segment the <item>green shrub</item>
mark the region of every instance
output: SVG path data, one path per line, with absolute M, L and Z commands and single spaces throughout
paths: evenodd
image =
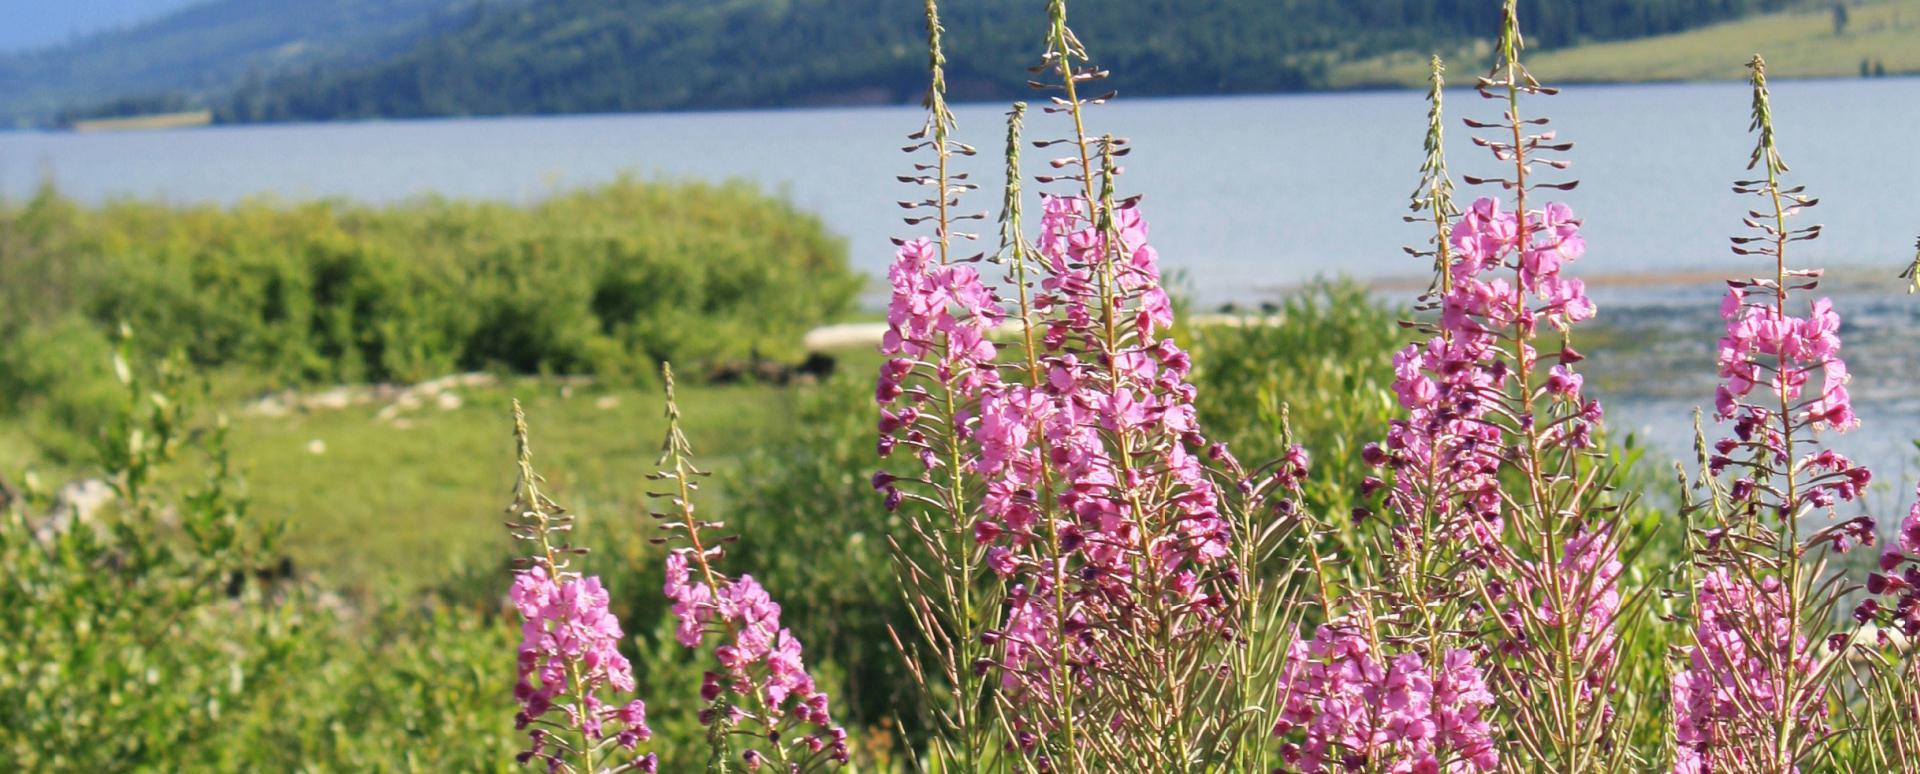
M 18 425 L 50 461 L 66 464 L 85 457 L 93 439 L 93 429 L 105 427 L 123 404 L 124 388 L 115 382 L 109 366 L 112 344 L 99 327 L 75 316 L 64 316 L 44 324 L 28 326 L 6 339 L 7 344 L 0 348 L 0 414 L 18 417 Z
M 29 492 L 0 515 L 0 628 L 0 725 L 0 751 L 15 768 L 33 771 L 167 769 L 178 754 L 220 727 L 222 720 L 255 698 L 251 686 L 279 670 L 289 637 L 278 606 L 266 601 L 263 589 L 248 580 L 272 547 L 278 530 L 251 520 L 230 472 L 221 428 L 191 431 L 172 369 L 161 369 L 149 384 L 126 360 L 124 347 L 113 360 L 125 390 L 117 412 L 103 422 L 96 458 L 111 496 L 98 505 L 50 502 Z M 194 485 L 172 490 L 155 482 L 153 471 L 175 458 L 201 449 L 207 453 L 207 475 Z
M 1407 336 L 1396 323 L 1405 314 L 1376 300 L 1363 286 L 1344 281 L 1318 283 L 1289 297 L 1271 316 L 1249 318 L 1250 324 L 1195 327 L 1192 334 L 1200 423 L 1215 440 L 1225 441 L 1244 464 L 1257 465 L 1284 454 L 1281 431 L 1284 406 L 1295 442 L 1305 445 L 1316 461 L 1306 486 L 1310 506 L 1318 512 L 1344 516 L 1356 503 L 1359 480 L 1369 473 L 1358 457 L 1365 444 L 1385 439 L 1388 423 L 1398 410 L 1392 392 L 1392 354 L 1406 344 Z
M 298 601 L 305 627 L 289 646 L 285 667 L 272 679 L 255 685 L 245 713 L 236 712 L 202 743 L 173 751 L 172 767 L 230 771 L 510 771 L 523 738 L 513 730 L 514 703 L 510 691 L 518 629 L 496 610 L 451 607 L 430 602 L 378 604 L 364 617 L 310 596 Z
M 612 375 L 649 372 L 662 359 L 694 365 L 722 360 L 796 356 L 797 332 L 845 312 L 862 280 L 847 267 L 844 244 L 811 217 L 744 184 L 652 183 L 624 179 L 523 207 L 433 198 L 379 209 L 336 201 L 294 204 L 255 200 L 229 208 L 118 202 L 94 209 L 78 208 L 49 190 L 18 207 L 0 210 L 7 302 L 0 312 L 0 331 L 11 350 L 30 329 L 78 317 L 106 330 L 127 321 L 162 349 L 180 346 L 200 366 L 241 366 L 289 381 L 420 380 L 460 368 Z

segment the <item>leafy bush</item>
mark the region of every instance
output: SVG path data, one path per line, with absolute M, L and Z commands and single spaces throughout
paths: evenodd
M 8 287 L 0 332 L 19 342 L 78 335 L 63 325 L 76 316 L 107 330 L 126 321 L 162 348 L 181 346 L 198 366 L 239 366 L 288 381 L 419 380 L 457 369 L 502 368 L 525 373 L 644 374 L 669 357 L 691 365 L 723 360 L 797 355 L 793 333 L 844 312 L 862 281 L 846 266 L 844 246 L 815 220 L 742 184 L 648 183 L 627 179 L 523 207 L 432 199 L 380 209 L 332 201 L 292 205 L 257 200 L 226 209 L 119 202 L 96 209 L 79 209 L 50 191 L 0 214 Z M 21 396 L 45 385 L 22 384 Z
M 1284 423 L 1293 439 L 1318 456 L 1320 474 L 1306 484 L 1309 503 L 1321 513 L 1344 513 L 1352 508 L 1365 466 L 1358 464 L 1361 447 L 1384 438 L 1394 408 L 1392 354 L 1404 345 L 1404 333 L 1396 323 L 1405 315 L 1373 297 L 1364 287 L 1345 281 L 1319 282 L 1287 298 L 1273 314 L 1245 318 L 1242 324 L 1194 328 L 1195 385 L 1200 388 L 1200 422 L 1246 461 L 1275 459 L 1285 454 Z
M 228 467 L 220 428 L 201 431 L 200 441 L 192 442 L 174 368 L 160 369 L 152 386 L 129 366 L 123 350 L 114 362 L 125 392 L 117 413 L 105 422 L 97 457 L 112 498 L 97 506 L 72 496 L 51 504 L 31 491 L 0 514 L 0 565 L 7 567 L 0 595 L 0 696 L 0 749 L 14 765 L 30 770 L 118 769 L 142 765 L 162 767 L 256 697 L 252 685 L 280 669 L 288 634 L 264 589 L 249 581 L 278 532 L 251 520 Z M 156 467 L 195 447 L 210 453 L 205 480 L 181 491 L 163 491 L 152 478 Z
M 84 459 L 92 451 L 94 430 L 108 425 L 112 417 L 123 408 L 124 388 L 115 381 L 108 365 L 113 344 L 99 327 L 76 316 L 65 316 L 41 325 L 26 326 L 8 339 L 6 346 L 0 347 L 0 414 L 17 417 L 22 429 L 51 461 L 64 463 Z
M 273 676 L 248 685 L 250 700 L 199 743 L 169 751 L 167 768 L 294 771 L 510 771 L 517 738 L 512 729 L 512 700 L 505 680 L 511 674 L 515 628 L 496 609 L 451 607 L 430 601 L 376 603 L 362 614 L 322 595 L 308 594 L 288 603 L 294 635 L 288 638 L 282 668 Z

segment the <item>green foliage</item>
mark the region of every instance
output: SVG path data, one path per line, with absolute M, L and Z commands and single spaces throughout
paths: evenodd
M 773 4 L 754 0 L 552 0 L 480 13 L 458 30 L 424 39 L 400 55 L 359 66 L 324 66 L 249 86 L 215 109 L 222 120 L 240 121 L 615 111 L 911 101 L 925 91 L 923 21 L 918 4 L 891 0 L 795 0 Z M 1082 39 L 1102 41 L 1097 59 L 1116 74 L 1110 84 L 1128 94 L 1282 92 L 1326 86 L 1329 65 L 1381 53 L 1459 45 L 1498 23 L 1499 4 L 1482 0 L 1322 0 L 1174 2 L 1167 0 L 1110 0 L 1079 15 L 1074 26 Z M 950 93 L 961 100 L 1026 96 L 1025 71 L 1005 63 L 1029 61 L 1044 20 L 1044 4 L 1025 0 L 978 0 L 942 9 L 949 37 L 956 43 L 947 72 Z M 1670 32 L 1786 5 L 1786 0 L 1531 0 L 1520 4 L 1535 44 L 1550 46 Z
M 99 770 L 164 765 L 179 748 L 189 747 L 254 698 L 251 687 L 281 666 L 289 636 L 277 606 L 263 601 L 264 590 L 246 580 L 271 549 L 278 530 L 248 519 L 246 499 L 237 493 L 225 451 L 223 427 L 189 431 L 176 368 L 164 367 L 149 378 L 129 364 L 124 346 L 113 358 L 125 397 L 101 436 L 97 454 L 114 512 L 72 499 L 50 505 L 41 497 L 10 504 L 0 521 L 0 565 L 7 567 L 0 594 L 0 692 L 0 751 L 22 770 Z M 192 448 L 206 452 L 207 475 L 193 485 L 175 490 L 155 484 L 154 470 Z
M 1371 472 L 1358 459 L 1363 446 L 1385 439 L 1388 421 L 1399 410 L 1391 392 L 1393 353 L 1407 343 L 1407 336 L 1395 322 L 1404 315 L 1376 300 L 1363 286 L 1344 281 L 1319 283 L 1289 297 L 1271 316 L 1249 315 L 1243 324 L 1200 327 L 1192 335 L 1201 424 L 1213 438 L 1223 441 L 1249 467 L 1282 456 L 1282 422 L 1291 427 L 1293 441 L 1305 445 L 1316 462 L 1305 488 L 1311 510 L 1342 518 L 1357 503 L 1360 479 Z
M 899 597 L 888 540 L 907 529 L 898 514 L 888 511 L 870 483 L 875 463 L 871 369 L 849 370 L 799 402 L 792 432 L 748 456 L 723 482 L 730 499 L 722 516 L 742 538 L 730 548 L 728 564 L 754 576 L 777 594 L 784 611 L 783 619 L 807 646 L 811 661 L 846 670 L 844 689 L 835 695 L 837 716 L 851 728 L 885 728 L 897 721 L 914 723 L 917 714 L 903 710 L 919 698 L 889 631 L 910 637 L 912 622 Z
M 9 299 L 0 316 L 0 332 L 10 332 L 9 361 L 43 358 L 51 347 L 86 347 L 88 337 L 70 321 L 82 317 L 103 330 L 127 320 L 161 347 L 182 347 L 199 366 L 237 366 L 288 382 L 418 380 L 464 368 L 613 376 L 646 372 L 668 357 L 695 365 L 754 356 L 794 355 L 792 333 L 844 312 L 862 280 L 846 266 L 844 245 L 813 219 L 744 185 L 654 184 L 627 179 L 594 189 L 561 195 L 527 208 L 436 199 L 379 209 L 334 202 L 291 205 L 253 201 L 229 209 L 120 202 L 94 210 L 78 209 L 50 192 L 0 214 Z M 31 362 L 7 392 L 14 405 L 53 393 L 60 379 Z
M 49 462 L 68 463 L 84 458 L 92 445 L 92 429 L 104 427 L 122 407 L 124 388 L 113 379 L 109 363 L 112 345 L 100 327 L 76 316 L 64 316 L 41 325 L 26 326 L 0 347 L 0 413 L 18 418 L 21 431 L 34 439 Z
M 382 604 L 364 618 L 337 618 L 355 612 L 309 594 L 297 601 L 303 620 L 300 636 L 292 640 L 277 679 L 257 683 L 245 711 L 231 714 L 205 742 L 171 751 L 173 766 L 225 771 L 511 771 L 522 738 L 511 728 L 515 705 L 509 692 L 517 628 L 496 608 L 454 608 L 432 602 Z

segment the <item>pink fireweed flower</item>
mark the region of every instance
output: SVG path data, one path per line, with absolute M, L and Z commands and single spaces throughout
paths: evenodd
M 746 574 L 733 579 L 712 575 L 703 567 L 697 572 L 690 568 L 701 563 L 693 549 L 681 548 L 668 553 L 664 594 L 674 602 L 677 640 L 687 648 L 698 648 L 712 633 L 719 633 L 713 654 L 724 674 L 710 678 L 703 687 L 702 698 L 712 703 L 730 695 L 741 701 L 726 712 L 704 712 L 702 722 L 753 722 L 764 726 L 765 737 L 774 745 L 802 745 L 791 752 L 795 758 L 845 763 L 849 754 L 842 731 L 832 723 L 826 694 L 818 690 L 803 662 L 801 644 L 791 631 L 780 624 L 781 608 L 758 582 Z M 820 734 L 843 740 L 814 750 L 808 740 L 821 740 Z M 804 736 L 794 733 L 808 726 L 815 729 Z
M 1048 196 L 1038 247 L 1045 274 L 1033 306 L 1049 313 L 1042 321 L 1046 378 L 1042 386 L 988 385 L 982 392 L 972 439 L 979 446 L 970 466 L 988 481 L 982 511 L 993 527 L 974 531 L 984 541 L 1004 539 L 1015 547 L 1031 544 L 1042 527 L 1037 514 L 1051 506 L 1075 516 L 1071 523 L 1050 525 L 1069 534 L 1073 547 L 1104 582 L 1124 582 L 1135 574 L 1130 560 L 1141 551 L 1153 553 L 1167 570 L 1192 560 L 1206 565 L 1225 557 L 1228 531 L 1219 513 L 1217 495 L 1197 451 L 1207 445 L 1198 433 L 1192 386 L 1186 382 L 1192 359 L 1171 340 L 1154 334 L 1172 322 L 1170 302 L 1158 284 L 1157 252 L 1145 242 L 1148 227 L 1134 206 L 1116 209 L 1114 216 L 1119 243 L 1088 219 L 1083 199 Z M 1155 479 L 1169 482 L 1172 517 L 1165 530 L 1145 535 L 1125 491 L 1147 487 Z M 1135 345 L 1111 355 L 1105 354 L 1098 288 L 1110 279 L 1118 316 Z M 1136 448 L 1159 448 L 1159 459 L 1133 461 L 1135 480 L 1124 480 L 1108 439 L 1119 434 L 1139 439 Z M 1058 503 L 1037 502 L 1043 468 L 1059 471 Z
M 1193 404 L 1194 388 L 1186 382 L 1192 359 L 1171 340 L 1155 334 L 1172 323 L 1171 304 L 1159 283 L 1158 254 L 1146 241 L 1149 226 L 1134 205 L 1113 211 L 1113 234 L 1091 221 L 1081 198 L 1047 196 L 1038 247 L 1048 271 L 1035 305 L 1054 312 L 1047 324 L 1049 410 L 1021 409 L 1039 432 L 1026 432 L 1025 438 L 1044 437 L 1066 479 L 1062 505 L 1080 517 L 1075 525 L 1097 567 L 1124 577 L 1133 571 L 1123 565 L 1132 551 L 1149 551 L 1169 570 L 1189 561 L 1210 564 L 1225 556 L 1229 532 L 1197 452 L 1208 444 L 1199 434 Z M 1122 466 L 1104 438 L 1116 432 L 1139 438 L 1137 448 L 1158 448 L 1161 457 L 1133 469 L 1136 476 L 1150 475 L 1170 483 L 1171 529 L 1151 535 L 1138 534 L 1137 517 L 1123 491 L 1148 485 L 1148 480 L 1123 481 L 1118 475 Z M 1124 323 L 1131 347 L 1106 354 L 1099 289 L 1105 281 L 1114 296 L 1114 316 Z M 1032 406 L 1033 393 L 1011 390 L 988 399 L 989 412 L 1012 400 Z M 1014 491 L 1032 484 L 1023 479 L 1007 483 Z
M 1164 333 L 1173 320 L 1171 303 L 1159 283 L 1158 253 L 1146 241 L 1150 229 L 1136 206 L 1116 206 L 1105 225 L 1081 197 L 1044 196 L 1045 213 L 1033 257 L 1038 270 L 1032 299 L 1033 371 L 1018 383 L 986 383 L 969 413 L 967 469 L 984 483 L 977 511 L 967 514 L 969 534 L 984 547 L 985 564 L 1008 584 L 999 627 L 982 634 L 993 655 L 975 669 L 995 669 L 1002 694 L 1020 712 L 1011 722 L 1031 739 L 1058 728 L 1063 714 L 1087 712 L 1072 696 L 1098 685 L 1125 692 L 1151 676 L 1121 674 L 1131 637 L 1169 635 L 1177 651 L 1198 650 L 1219 641 L 1225 627 L 1234 532 L 1223 512 L 1220 471 L 1238 469 L 1225 448 L 1208 442 L 1198 427 L 1191 357 Z M 1164 613 L 1149 620 L 1139 614 L 1147 597 Z M 1023 742 L 1021 749 L 1039 761 L 1044 752 Z
M 1855 619 L 1862 623 L 1877 622 L 1890 629 L 1896 629 L 1909 638 L 1920 636 L 1920 486 L 1916 486 L 1915 500 L 1898 526 L 1893 546 L 1883 550 L 1878 562 L 1878 571 L 1868 575 L 1865 585 L 1868 593 L 1873 596 L 1859 603 L 1854 612 Z
M 962 264 L 939 264 L 932 241 L 921 237 L 902 244 L 888 273 L 893 292 L 887 315 L 889 329 L 882 341 L 882 352 L 913 357 L 941 354 L 954 358 L 951 363 L 976 363 L 991 360 L 993 351 L 985 336 L 1003 315 L 997 298 L 983 285 L 977 268 Z M 954 337 L 956 344 L 952 353 L 935 353 L 936 336 Z M 956 369 L 955 376 L 970 378 Z
M 910 377 L 924 371 L 939 384 L 963 396 L 973 396 L 999 380 L 993 364 L 997 349 L 988 336 L 1004 315 L 997 298 L 982 282 L 978 270 L 969 264 L 939 264 L 934 243 L 924 238 L 903 242 L 888 273 L 892 289 L 881 350 L 892 357 L 881 367 L 875 397 L 884 407 L 896 404 L 903 395 L 909 398 L 909 405 L 896 411 L 884 411 L 881 421 L 883 455 L 902 437 L 917 445 L 925 440 L 915 436 L 920 403 L 930 399 L 924 387 L 911 385 Z M 930 469 L 939 463 L 932 455 L 921 455 L 922 466 Z
M 517 679 L 512 692 L 520 707 L 515 717 L 516 729 L 527 731 L 529 746 L 515 757 L 522 765 L 539 761 L 549 770 L 579 774 L 615 774 L 628 771 L 655 772 L 658 758 L 651 753 L 632 758 L 640 743 L 652 738 L 644 704 L 639 698 L 608 702 L 607 694 L 632 694 L 636 687 L 631 666 L 618 647 L 625 633 L 609 606 L 609 594 L 598 578 L 567 570 L 567 551 L 556 551 L 556 532 L 572 528 L 573 517 L 539 491 L 540 478 L 534 471 L 525 416 L 517 400 L 513 405 L 518 471 L 507 528 L 513 538 L 533 544 L 532 556 L 521 560 L 507 597 L 522 618 L 522 639 L 517 651 Z M 621 753 L 628 754 L 624 762 L 614 761 Z M 547 718 L 557 711 L 562 720 Z
M 1563 625 L 1563 614 L 1574 620 L 1574 649 L 1590 667 L 1581 689 L 1583 698 L 1592 698 L 1594 690 L 1604 687 L 1597 682 L 1614 657 L 1617 636 L 1613 625 L 1622 601 L 1617 580 L 1624 567 L 1619 559 L 1618 544 L 1604 528 L 1583 529 L 1566 541 L 1550 576 L 1539 563 L 1528 565 L 1518 579 L 1522 596 L 1534 601 L 1540 619 L 1554 626 Z
M 609 597 L 598 578 L 573 576 L 556 582 L 542 566 L 518 572 L 508 595 L 523 619 L 522 642 L 518 650 L 518 680 L 513 693 L 522 706 L 515 725 L 523 730 L 557 709 L 568 716 L 568 724 L 583 729 L 589 745 L 612 739 L 629 752 L 651 737 L 643 702 L 636 698 L 621 704 L 605 704 L 600 697 L 602 692 L 631 693 L 636 687 L 629 662 L 617 649 L 623 633 L 617 618 L 608 610 Z M 541 757 L 551 765 L 558 761 L 557 752 L 545 753 L 542 734 L 534 737 L 535 747 L 522 755 L 522 763 Z
M 1695 645 L 1687 650 L 1687 668 L 1674 677 L 1672 688 L 1676 750 L 1675 773 L 1755 769 L 1780 770 L 1793 762 L 1772 760 L 1776 712 L 1789 705 L 1798 725 L 1816 735 L 1825 728 L 1826 698 L 1824 691 L 1787 696 L 1802 684 L 1794 675 L 1814 669 L 1815 653 L 1787 615 L 1787 592 L 1779 580 L 1768 575 L 1757 585 L 1720 567 L 1709 573 L 1699 582 Z M 1797 657 L 1794 663 L 1786 663 L 1790 644 Z
M 1053 603 L 1051 578 L 1036 573 L 1034 587 L 1015 585 L 1009 591 L 1005 608 L 1007 612 L 1004 628 L 989 635 L 1001 645 L 1001 688 L 1016 702 L 1024 703 L 1044 698 L 1058 667 L 1061 631 Z M 1068 660 L 1085 663 L 1091 655 L 1088 642 L 1076 637 L 1070 642 Z
M 1529 245 L 1521 247 L 1518 215 L 1502 210 L 1499 200 L 1481 197 L 1453 224 L 1448 241 L 1454 255 L 1448 292 L 1441 296 L 1438 326 L 1424 343 L 1411 344 L 1395 356 L 1394 392 L 1407 416 L 1392 421 L 1384 448 L 1367 456 L 1373 463 L 1389 466 L 1396 474 L 1388 508 L 1399 515 L 1395 528 L 1432 530 L 1419 539 L 1454 543 L 1473 553 L 1489 553 L 1497 543 L 1504 527 L 1499 472 L 1506 433 L 1491 419 L 1513 379 L 1514 366 L 1501 346 L 1502 338 L 1518 334 L 1530 339 L 1541 319 L 1560 330 L 1594 317 L 1595 309 L 1579 280 L 1563 277 L 1560 271 L 1585 253 L 1572 210 L 1557 202 L 1527 214 Z M 1537 388 L 1545 398 L 1564 405 L 1568 418 L 1549 427 L 1546 444 L 1578 449 L 1592 445 L 1592 431 L 1601 414 L 1598 403 L 1584 397 L 1585 377 L 1573 368 L 1577 358 L 1564 352 Z M 1523 340 L 1517 352 L 1531 367 L 1538 354 Z M 1512 270 L 1520 280 L 1520 290 L 1495 271 Z
M 1762 419 L 1778 411 L 1781 392 L 1790 401 L 1796 401 L 1790 419 L 1844 432 L 1858 425 L 1846 387 L 1850 375 L 1841 357 L 1840 318 L 1829 299 L 1822 298 L 1811 303 L 1807 317 L 1782 316 L 1771 297 L 1750 300 L 1738 283 L 1729 289 L 1720 307 L 1726 330 L 1718 345 L 1719 374 L 1724 380 L 1716 397 L 1717 414 L 1723 421 L 1745 413 Z M 1771 405 L 1764 406 L 1743 402 L 1757 387 L 1766 389 Z M 1809 399 L 1801 400 L 1817 374 L 1819 386 Z
M 680 547 L 667 551 L 662 594 L 671 601 L 676 620 L 675 640 L 694 651 L 713 640 L 712 655 L 720 670 L 704 675 L 699 696 L 708 706 L 699 714 L 702 725 L 711 727 L 709 739 L 741 750 L 747 762 L 771 760 L 789 772 L 815 771 L 849 761 L 844 731 L 833 724 L 826 697 L 806 670 L 798 637 L 781 624 L 781 609 L 764 587 L 748 574 L 729 578 L 713 566 L 725 555 L 725 541 L 707 533 L 721 525 L 695 516 L 692 478 L 704 474 L 691 464 L 691 446 L 681 431 L 671 369 L 663 368 L 669 425 L 655 482 L 669 482 L 671 491 L 651 494 L 670 507 L 653 514 Z
M 1850 646 L 1851 635 L 1834 633 L 1819 610 L 1838 603 L 1843 587 L 1826 582 L 1806 554 L 1826 542 L 1836 551 L 1875 542 L 1872 519 L 1860 516 L 1803 535 L 1807 513 L 1859 498 L 1872 478 L 1871 472 L 1821 444 L 1820 430 L 1846 431 L 1858 424 L 1846 387 L 1850 375 L 1841 355 L 1841 318 L 1827 298 L 1805 302 L 1796 293 L 1814 289 L 1821 271 L 1790 268 L 1787 252 L 1790 244 L 1817 236 L 1819 228 L 1791 229 L 1787 219 L 1817 202 L 1779 179 L 1787 170 L 1776 149 L 1762 60 L 1752 61 L 1753 125 L 1760 137 L 1748 167 L 1765 175 L 1734 183 L 1736 191 L 1757 196 L 1774 215 L 1746 219 L 1751 234 L 1732 238 L 1734 253 L 1759 256 L 1772 271 L 1763 278 L 1730 281 L 1719 308 L 1725 329 L 1717 344 L 1716 418 L 1731 424 L 1731 435 L 1713 442 L 1702 476 L 1731 478 L 1729 487 L 1712 489 L 1713 505 L 1729 524 L 1705 531 L 1695 633 L 1688 672 L 1674 680 L 1676 771 L 1784 770 L 1826 746 L 1826 702 L 1838 689 L 1835 673 L 1814 668 L 1816 648 L 1825 653 Z M 1870 598 L 1856 614 L 1871 619 L 1875 602 Z
M 939 263 L 935 242 L 920 238 L 902 242 L 888 274 L 892 290 L 881 351 L 891 357 L 881 367 L 875 390 L 876 400 L 882 405 L 878 450 L 884 458 L 903 440 L 913 449 L 921 469 L 928 472 L 944 464 L 928 445 L 926 421 L 940 418 L 926 415 L 925 404 L 935 400 L 928 387 L 960 397 L 960 412 L 983 390 L 1000 382 L 994 364 L 998 348 L 988 339 L 994 326 L 1005 316 L 998 299 L 983 282 L 977 269 L 965 263 Z M 876 484 L 890 507 L 897 507 L 903 497 L 891 479 Z M 963 432 L 968 416 L 945 417 L 954 432 Z M 934 384 L 913 381 L 916 374 Z
M 1449 649 L 1432 669 L 1412 652 L 1383 659 L 1360 632 L 1335 625 L 1322 625 L 1311 640 L 1295 639 L 1283 666 L 1278 691 L 1281 710 L 1273 734 L 1290 740 L 1283 753 L 1296 760 L 1301 770 L 1311 772 L 1345 770 L 1353 760 L 1364 760 L 1384 772 L 1482 772 L 1494 770 L 1499 763 L 1493 728 L 1481 714 L 1495 702 L 1470 651 Z
M 1418 326 L 1427 335 L 1395 355 L 1394 393 L 1404 413 L 1390 423 L 1385 441 L 1362 452 L 1362 459 L 1393 474 L 1384 502 L 1392 568 L 1451 568 L 1438 579 L 1425 572 L 1393 572 L 1392 614 L 1380 623 L 1388 640 L 1427 639 L 1430 657 L 1443 652 L 1452 632 L 1492 626 L 1498 640 L 1478 655 L 1501 662 L 1507 710 L 1522 723 L 1511 732 L 1545 760 L 1572 759 L 1543 729 L 1557 723 L 1563 738 L 1598 733 L 1610 722 L 1616 627 L 1623 603 L 1616 582 L 1621 570 L 1605 488 L 1570 483 L 1587 477 L 1604 414 L 1577 365 L 1583 357 L 1564 343 L 1543 355 L 1536 343 L 1545 332 L 1563 339 L 1598 312 L 1583 282 L 1566 274 L 1586 253 L 1578 217 L 1563 203 L 1511 210 L 1498 199 L 1482 196 L 1446 228 L 1443 274 L 1430 299 L 1436 315 Z M 1545 675 L 1563 675 L 1579 685 L 1551 691 L 1537 682 Z

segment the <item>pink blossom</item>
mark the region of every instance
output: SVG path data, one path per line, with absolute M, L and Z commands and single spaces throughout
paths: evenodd
M 1281 712 L 1273 733 L 1280 737 L 1300 737 L 1299 765 L 1306 772 L 1337 771 L 1350 756 L 1374 762 L 1384 771 L 1435 771 L 1482 772 L 1495 770 L 1499 762 L 1491 725 L 1481 716 L 1495 701 L 1469 651 L 1448 650 L 1431 669 L 1417 654 L 1405 653 L 1383 659 L 1360 632 L 1333 625 L 1322 625 L 1311 640 L 1295 640 L 1284 663 L 1278 691 Z
M 1813 376 L 1818 375 L 1822 386 L 1813 399 L 1793 407 L 1793 417 L 1844 432 L 1858 424 L 1845 386 L 1850 379 L 1845 363 L 1839 358 L 1841 320 L 1828 298 L 1813 301 L 1806 317 L 1782 316 L 1775 304 L 1750 301 L 1739 285 L 1730 288 L 1720 307 L 1727 329 L 1718 346 L 1719 372 L 1724 381 L 1716 400 L 1717 415 L 1724 420 L 1742 413 L 1762 418 L 1778 413 L 1782 390 L 1789 401 L 1799 400 Z M 1765 387 L 1769 395 L 1754 403 L 1743 402 L 1758 387 Z
M 747 706 L 734 705 L 734 709 L 747 712 L 747 718 L 766 725 L 776 744 L 789 719 L 831 734 L 839 729 L 832 724 L 825 693 L 819 691 L 805 666 L 800 641 L 780 623 L 781 608 L 750 574 L 732 578 L 720 577 L 716 588 L 689 571 L 689 562 L 698 561 L 692 549 L 682 548 L 668 553 L 665 595 L 674 602 L 677 638 L 685 647 L 698 648 L 715 629 L 721 633 L 712 653 L 726 673 L 709 677 L 702 689 L 703 699 L 713 701 L 725 693 L 740 697 Z M 842 742 L 831 750 L 831 759 L 844 763 L 849 753 Z M 708 724 L 721 718 L 710 713 L 702 717 Z
M 1757 584 L 1718 567 L 1699 580 L 1694 645 L 1687 650 L 1688 667 L 1673 679 L 1672 692 L 1676 749 L 1674 772 L 1762 769 L 1779 770 L 1791 766 L 1791 762 L 1771 760 L 1777 711 L 1790 705 L 1795 722 L 1817 736 L 1825 726 L 1825 694 L 1782 695 L 1800 682 L 1796 675 L 1814 669 L 1814 653 L 1787 614 L 1787 592 L 1778 579 L 1767 575 Z M 1788 664 L 1788 647 L 1798 656 Z
M 515 725 L 523 730 L 557 708 L 569 716 L 569 724 L 584 730 L 590 743 L 612 738 L 629 751 L 651 737 L 643 702 L 636 698 L 619 705 L 602 703 L 601 692 L 630 693 L 636 689 L 629 661 L 617 649 L 623 633 L 617 618 L 608 610 L 609 597 L 598 578 L 573 576 L 555 580 L 542 566 L 517 572 L 508 596 L 523 618 L 522 639 L 518 654 L 518 681 L 513 692 L 521 707 Z M 523 763 L 539 758 L 552 762 L 558 759 L 544 749 L 544 732 L 536 729 L 531 736 L 533 746 L 520 757 Z

